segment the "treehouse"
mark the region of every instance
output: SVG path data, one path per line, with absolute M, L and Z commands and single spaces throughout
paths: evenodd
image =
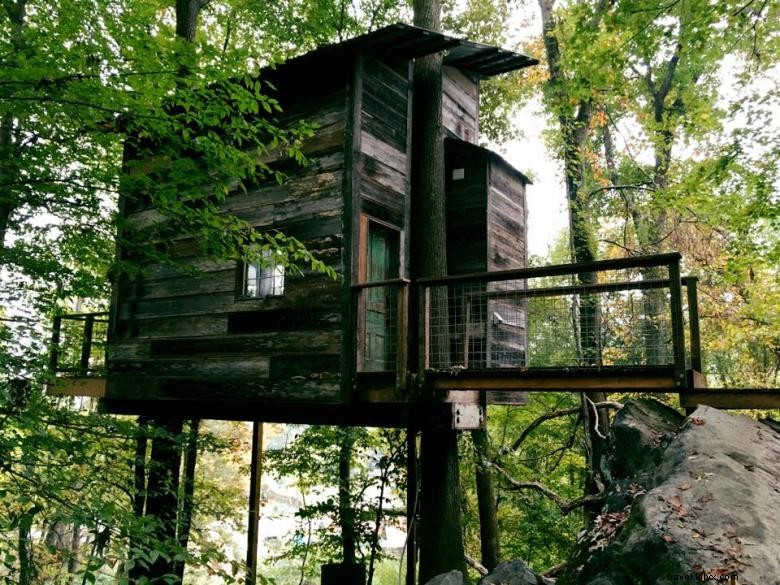
M 282 126 L 306 122 L 317 126 L 314 136 L 302 145 L 310 164 L 295 167 L 280 155 L 263 161 L 288 175 L 283 185 L 271 180 L 227 197 L 222 209 L 247 221 L 256 231 L 277 230 L 296 238 L 337 273 L 337 279 L 310 272 L 293 273 L 274 263 L 247 264 L 203 258 L 194 238 L 182 233 L 170 246 L 177 260 L 197 273 L 150 263 L 139 276 L 115 282 L 110 315 L 70 316 L 66 322 L 83 324 L 83 342 L 68 364 L 63 351 L 53 353 L 52 368 L 69 374 L 56 383 L 58 393 L 98 395 L 109 412 L 255 420 L 362 425 L 404 425 L 425 414 L 420 403 L 453 403 L 454 422 L 462 428 L 480 425 L 480 407 L 488 400 L 522 402 L 523 391 L 587 390 L 666 392 L 700 391 L 689 403 L 708 401 L 701 376 L 695 279 L 681 279 L 679 254 L 544 267 L 526 267 L 526 177 L 495 153 L 477 145 L 480 80 L 535 64 L 533 58 L 405 25 L 394 25 L 339 44 L 322 47 L 262 74 L 278 89 Z M 446 235 L 448 276 L 413 279 L 410 259 L 414 217 L 411 185 L 414 90 L 412 68 L 415 59 L 432 53 L 443 53 L 443 123 L 445 136 Z M 154 221 L 155 210 L 125 206 L 125 220 L 138 226 Z M 96 368 L 98 348 L 92 334 L 97 325 L 108 329 L 105 368 Z M 59 347 L 64 317 L 55 320 L 54 347 Z
M 90 382 L 110 412 L 166 412 L 245 419 L 385 421 L 407 419 L 416 394 L 408 383 L 411 324 L 408 319 L 412 209 L 410 187 L 414 58 L 435 53 L 443 53 L 443 122 L 447 138 L 448 227 L 453 270 L 461 271 L 525 266 L 525 177 L 494 154 L 477 146 L 480 79 L 532 65 L 536 60 L 508 51 L 404 25 L 394 25 L 348 41 L 318 49 L 261 74 L 277 88 L 283 127 L 304 121 L 316 127 L 315 135 L 302 146 L 310 164 L 299 168 L 272 157 L 263 161 L 284 171 L 288 178 L 281 186 L 272 180 L 228 197 L 222 209 L 245 220 L 256 230 L 277 230 L 296 238 L 338 273 L 338 280 L 316 273 L 293 274 L 282 267 L 215 261 L 199 257 L 194 238 L 177 238 L 172 248 L 178 261 L 199 270 L 196 276 L 161 265 L 148 265 L 141 276 L 116 283 L 110 318 L 105 376 Z M 126 206 L 126 221 L 139 226 L 154 220 L 155 210 Z

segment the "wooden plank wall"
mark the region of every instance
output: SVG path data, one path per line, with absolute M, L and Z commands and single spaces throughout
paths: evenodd
M 447 257 L 449 274 L 463 274 L 477 272 L 487 271 L 487 226 L 486 189 L 487 181 L 485 156 L 481 150 L 454 140 L 446 140 L 445 178 L 447 227 Z M 453 173 L 458 169 L 463 169 L 463 179 L 453 179 Z
M 363 67 L 360 127 L 359 195 L 359 211 L 403 231 L 400 240 L 405 243 L 410 201 L 410 183 L 409 179 L 411 142 L 409 122 L 410 114 L 410 71 L 409 62 L 405 60 L 396 62 L 382 60 L 377 56 L 365 55 Z M 354 237 L 354 258 L 358 258 L 360 241 Z M 402 260 L 400 274 L 405 277 L 408 267 L 406 261 Z M 402 245 L 401 255 L 408 246 Z
M 479 83 L 461 70 L 445 65 L 442 72 L 443 108 L 443 124 L 446 132 L 451 135 L 467 142 L 478 144 L 479 90 Z
M 286 275 L 284 296 L 264 299 L 242 299 L 236 262 L 206 259 L 199 253 L 196 240 L 183 235 L 173 244 L 173 255 L 183 264 L 203 271 L 194 277 L 164 264 L 147 265 L 145 275 L 120 288 L 117 309 L 118 318 L 110 349 L 109 398 L 164 397 L 184 399 L 225 398 L 291 401 L 339 401 L 342 340 L 341 283 L 318 274 Z M 343 275 L 343 237 L 342 222 L 347 94 L 344 78 L 317 86 L 317 76 L 301 76 L 301 71 L 279 71 L 273 83 L 286 88 L 282 124 L 292 124 L 302 118 L 318 125 L 315 135 L 303 148 L 311 163 L 302 168 L 271 156 L 268 162 L 286 173 L 289 179 L 282 185 L 267 180 L 246 192 L 230 195 L 223 208 L 260 229 L 278 229 L 301 240 L 313 253 Z M 140 226 L 157 220 L 154 211 L 142 210 L 128 214 L 128 220 Z M 149 389 L 157 387 L 160 395 Z
M 491 156 L 488 186 L 488 259 L 487 270 L 492 271 L 522 268 L 527 265 L 527 214 L 524 183 L 520 176 L 508 165 L 495 155 Z

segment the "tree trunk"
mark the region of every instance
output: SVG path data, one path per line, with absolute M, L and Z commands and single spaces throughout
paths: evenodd
M 483 429 L 471 430 L 471 435 L 475 450 L 476 460 L 476 470 L 475 474 L 479 516 L 480 530 L 481 562 L 484 567 L 491 571 L 497 566 L 500 561 L 499 537 L 496 504 L 496 494 L 493 476 L 487 463 L 489 459 L 489 440 L 487 431 Z
M 149 422 L 156 432 L 152 443 L 148 474 L 148 485 L 146 501 L 146 516 L 155 519 L 152 542 L 144 543 L 146 548 L 153 546 L 161 553 L 144 573 L 152 582 L 162 582 L 174 575 L 173 553 L 177 547 L 176 531 L 177 523 L 179 479 L 181 460 L 181 448 L 179 442 L 182 431 L 182 419 L 154 419 Z
M 355 524 L 354 511 L 351 499 L 351 464 L 354 442 L 354 434 L 349 427 L 340 429 L 339 433 L 340 437 L 338 466 L 339 478 L 338 492 L 339 500 L 339 516 L 342 544 L 342 563 L 347 564 L 354 564 L 356 560 Z
M 569 212 L 572 261 L 576 263 L 596 260 L 597 256 L 595 244 L 589 220 L 588 202 L 583 188 L 585 173 L 585 166 L 582 151 L 588 137 L 593 105 L 589 98 L 582 99 L 576 110 L 572 109 L 566 85 L 567 80 L 562 69 L 561 55 L 553 12 L 553 0 L 538 0 L 542 18 L 545 50 L 549 72 L 548 95 L 557 114 L 563 141 L 563 158 L 566 190 Z M 601 461 L 605 448 L 605 437 L 609 426 L 608 409 L 598 409 L 595 413 L 589 404 L 606 401 L 606 392 L 591 392 L 583 395 L 582 406 L 586 435 L 587 474 L 585 492 L 589 495 L 598 491 L 598 477 Z M 579 332 L 581 365 L 600 365 L 601 359 L 600 324 L 600 310 L 597 299 L 585 296 L 580 298 Z M 598 5 L 590 24 L 593 28 L 599 26 L 608 2 L 602 0 Z M 579 273 L 578 278 L 579 284 L 591 284 L 596 282 L 596 275 L 592 273 Z
M 412 197 L 414 224 L 413 245 L 416 277 L 445 275 L 447 270 L 445 197 L 444 184 L 444 151 L 442 117 L 442 55 L 438 53 L 416 59 L 414 69 L 414 119 L 423 121 L 414 128 L 413 143 Z M 424 583 L 437 574 L 457 569 L 466 574 L 459 479 L 457 433 L 449 428 L 449 424 L 437 426 L 437 422 L 449 416 L 449 411 L 435 411 L 431 421 L 421 429 L 421 489 L 420 522 L 420 582 Z M 440 5 L 438 0 L 414 0 L 414 25 L 436 31 L 440 30 Z M 437 364 L 448 363 L 448 343 L 445 338 L 432 342 L 431 349 Z M 439 310 L 446 311 L 447 304 L 445 298 L 432 303 Z
M 0 121 L 0 185 L 6 185 L 0 188 L 0 252 L 4 250 L 11 216 L 18 206 L 18 202 L 12 190 L 12 186 L 18 176 L 15 168 L 16 146 L 14 142 L 14 132 L 18 130 L 11 115 L 7 113 Z M 11 24 L 11 42 L 14 54 L 10 57 L 13 59 L 22 52 L 22 34 L 25 22 L 27 0 L 9 0 L 2 5 Z
M 192 43 L 195 39 L 197 33 L 199 12 L 204 4 L 203 0 L 176 0 L 176 35 L 188 43 Z
M 147 472 L 146 457 L 148 442 L 148 422 L 145 416 L 139 416 L 137 420 L 137 429 L 135 453 L 133 462 L 134 488 L 132 507 L 135 517 L 140 519 L 144 516 L 146 497 L 146 476 Z M 136 582 L 144 575 L 144 569 L 139 564 L 133 564 L 128 571 L 128 578 L 130 582 Z M 128 550 L 130 558 L 134 558 L 141 545 L 136 536 L 131 534 Z
M 183 554 L 187 549 L 194 507 L 194 488 L 198 446 L 198 439 L 200 419 L 193 419 L 190 423 L 187 443 L 184 455 L 184 472 L 182 480 L 182 491 L 180 501 L 180 507 L 177 530 L 177 542 Z M 174 571 L 179 580 L 183 580 L 185 560 L 175 562 Z
M 421 449 L 421 506 L 420 529 L 420 562 L 419 577 L 420 583 L 425 583 L 438 574 L 458 569 L 466 576 L 466 568 L 462 522 L 457 433 L 447 428 L 438 428 L 428 427 L 422 430 Z
M 34 572 L 31 530 L 35 513 L 35 508 L 24 512 L 19 520 L 18 529 L 17 553 L 19 566 L 19 585 L 29 585 L 33 582 Z

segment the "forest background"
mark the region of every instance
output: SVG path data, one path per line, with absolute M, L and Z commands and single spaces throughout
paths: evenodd
M 177 437 L 183 455 L 175 542 L 161 543 L 142 506 L 147 487 L 135 475 L 154 437 L 143 421 L 97 414 L 89 402 L 46 396 L 52 321 L 57 314 L 106 309 L 109 275 L 138 269 L 113 254 L 118 241 L 139 258 L 167 259 L 164 249 L 148 246 L 148 234 L 134 234 L 115 214 L 117 194 L 150 193 L 171 228 L 196 232 L 214 257 L 246 257 L 259 247 L 275 250 L 282 262 L 305 271 L 324 267 L 290 238 L 255 234 L 248 242 L 241 222 L 217 213 L 218 202 L 240 183 L 271 172 L 245 146 L 283 148 L 301 165 L 300 142 L 317 130 L 303 126 L 285 133 L 272 124 L 277 105 L 253 74 L 261 67 L 392 22 L 411 21 L 411 7 L 391 0 L 257 2 L 253 0 L 157 1 L 68 0 L 53 5 L 33 0 L 3 0 L 0 9 L 0 259 L 0 578 L 19 583 L 115 582 L 164 559 L 189 582 L 225 582 L 244 578 L 243 552 L 224 545 L 244 524 L 250 428 L 240 423 L 190 421 Z M 529 191 L 533 264 L 680 250 L 687 272 L 699 275 L 706 372 L 713 386 L 777 386 L 780 367 L 780 210 L 778 73 L 780 6 L 777 1 L 631 0 L 531 1 L 472 0 L 442 5 L 444 31 L 540 57 L 540 66 L 483 83 L 481 140 L 507 152 L 511 162 L 538 181 Z M 527 408 L 496 407 L 490 413 L 487 445 L 461 436 L 461 480 L 467 553 L 484 565 L 519 556 L 541 571 L 565 560 L 584 518 L 565 504 L 581 496 L 587 470 L 576 396 L 534 396 Z M 349 505 L 357 555 L 365 559 L 375 584 L 396 582 L 399 560 L 381 562 L 379 527 L 401 521 L 397 508 L 404 490 L 404 437 L 390 430 L 297 428 L 279 450 L 267 452 L 266 470 L 309 503 L 298 514 L 298 529 L 260 569 L 259 578 L 285 583 L 316 582 L 319 563 L 342 558 L 344 501 L 338 502 L 340 446 L 350 445 Z M 135 172 L 122 155 L 129 137 L 142 137 L 172 162 L 162 176 Z M 480 537 L 476 476 L 493 475 L 497 534 L 490 547 Z M 215 197 L 195 206 L 185 203 L 209 184 Z M 548 157 L 537 161 L 530 154 L 542 138 Z M 542 232 L 557 234 L 543 254 L 538 243 Z M 572 416 L 551 416 L 537 432 L 538 418 L 569 409 Z M 254 114 L 255 124 L 225 123 L 243 118 L 236 113 Z M 515 484 L 541 482 L 549 493 Z

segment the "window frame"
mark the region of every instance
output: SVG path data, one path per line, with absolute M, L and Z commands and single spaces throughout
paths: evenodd
M 237 284 L 237 299 L 259 301 L 284 297 L 287 285 L 286 280 L 287 271 L 285 266 L 276 262 L 271 262 L 262 268 L 259 262 L 251 262 L 243 261 L 238 263 L 236 280 Z M 250 284 L 249 271 L 254 267 L 257 273 L 254 285 L 258 294 L 249 294 Z M 271 281 L 269 294 L 259 294 L 263 288 L 262 281 Z M 271 258 L 272 250 L 266 249 L 261 252 L 263 258 Z M 281 281 L 280 285 L 277 280 Z

